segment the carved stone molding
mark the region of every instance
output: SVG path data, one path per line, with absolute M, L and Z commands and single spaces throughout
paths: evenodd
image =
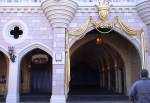
M 147 1 L 144 1 L 136 5 L 137 11 L 142 20 L 146 23 L 144 24 L 148 24 L 146 25 L 150 24 L 150 0 L 145 0 Z
M 67 27 L 72 20 L 75 15 L 76 11 L 78 7 L 78 4 L 75 2 L 71 0 L 58 0 L 60 1 L 54 0 L 46 0 L 42 2 L 41 6 L 45 14 L 49 21 L 53 28 L 54 27 Z
M 136 7 L 131 6 L 133 7 L 129 6 L 130 7 L 124 7 L 114 6 L 113 8 L 112 6 L 110 12 L 113 13 L 134 13 L 138 12 L 136 11 Z M 97 8 L 94 6 L 81 6 L 79 7 L 77 12 L 86 13 L 88 12 L 93 13 L 97 13 Z
M 40 6 L 0 6 L 0 13 L 43 13 L 43 11 Z M 113 6 L 110 11 L 110 12 L 114 13 L 125 12 L 123 13 L 128 13 L 137 12 L 136 9 L 136 7 L 131 6 L 127 7 L 129 6 L 125 7 Z M 77 12 L 85 13 L 89 12 L 93 13 L 97 13 L 97 9 L 96 9 L 95 5 L 93 6 L 79 6 L 77 10 Z
M 25 6 L 26 7 L 21 6 L 23 7 L 19 6 L 18 7 L 16 6 L 3 6 L 1 7 L 0 8 L 0 13 L 43 13 L 43 12 L 40 6 L 39 6 L 33 7 L 35 6 L 31 7 Z

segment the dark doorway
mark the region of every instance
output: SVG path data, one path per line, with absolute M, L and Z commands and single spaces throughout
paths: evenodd
M 99 81 L 100 81 L 99 77 L 99 73 L 98 69 L 91 67 L 88 63 L 84 62 L 79 62 L 81 63 L 77 63 L 75 67 L 72 67 L 71 78 L 70 88 L 72 92 L 70 93 L 75 94 L 92 94 L 94 93 L 93 88 L 95 89 L 99 88 Z
M 49 54 L 42 50 L 37 48 L 27 53 L 23 58 L 21 64 L 21 76 L 20 85 L 21 97 L 21 101 L 49 101 L 50 97 L 51 97 L 52 89 L 52 58 Z
M 51 85 L 50 80 L 51 76 L 50 78 L 51 75 L 51 72 L 48 67 L 48 64 L 32 64 L 31 71 L 31 84 L 32 92 L 35 93 L 49 93 L 51 90 Z
M 78 47 L 75 52 L 71 55 L 71 64 L 70 75 L 71 73 L 70 89 L 69 94 L 72 95 L 121 95 L 125 93 L 124 87 L 125 83 L 124 78 L 124 69 L 123 71 L 124 64 L 122 59 L 120 55 L 116 50 L 106 43 L 105 42 L 106 39 L 111 37 L 109 36 L 111 35 L 101 36 L 101 37 L 96 34 L 96 31 L 92 31 L 92 34 L 87 35 L 82 39 L 78 41 L 75 44 L 72 48 L 75 47 L 75 48 Z M 93 38 L 92 40 L 86 43 L 81 46 L 78 45 L 78 43 L 86 41 L 86 39 L 90 39 L 88 38 Z M 117 64 L 117 70 L 114 63 L 114 59 L 116 60 Z M 99 39 L 103 41 L 97 43 L 97 38 L 101 38 Z
M 69 90 L 68 103 L 72 102 L 73 101 L 76 103 L 80 102 L 82 103 L 82 101 L 88 103 L 97 101 L 101 103 L 109 101 L 108 103 L 114 103 L 125 102 L 125 103 L 128 101 L 128 97 L 126 95 L 128 91 L 129 86 L 130 82 L 125 81 L 130 78 L 133 82 L 135 80 L 139 77 L 138 75 L 140 70 L 141 64 L 140 57 L 135 47 L 131 44 L 129 40 L 125 38 L 117 32 L 113 31 L 107 34 L 102 34 L 96 30 L 93 30 L 89 32 L 82 38 L 81 38 L 73 44 L 70 50 L 70 56 L 71 54 L 70 61 L 70 67 Z M 130 61 L 125 59 L 127 58 L 125 57 L 129 57 Z M 134 71 L 132 73 L 133 67 L 135 67 Z
M 8 76 L 9 66 L 8 67 L 9 62 L 8 64 L 9 60 L 8 57 L 2 52 L 0 50 L 0 103 L 5 101 L 6 99 L 7 92 L 8 82 L 7 84 L 8 80 Z

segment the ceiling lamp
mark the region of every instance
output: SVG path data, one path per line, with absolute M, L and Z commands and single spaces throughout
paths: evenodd
M 48 56 L 45 54 L 36 54 L 32 56 L 32 62 L 35 64 L 46 64 L 48 61 Z
M 98 45 L 102 44 L 102 39 L 99 35 L 96 39 L 96 44 Z

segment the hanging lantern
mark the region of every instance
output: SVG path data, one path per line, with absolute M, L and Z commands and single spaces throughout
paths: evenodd
M 102 43 L 102 39 L 99 35 L 96 39 L 96 44 L 99 45 Z

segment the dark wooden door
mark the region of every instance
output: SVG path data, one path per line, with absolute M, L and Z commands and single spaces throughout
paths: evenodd
M 32 83 L 31 84 L 32 92 L 47 93 L 51 91 L 51 83 L 52 85 L 51 78 L 51 72 L 48 66 L 49 65 L 43 64 L 34 64 L 32 65 L 31 76 L 31 81 Z

